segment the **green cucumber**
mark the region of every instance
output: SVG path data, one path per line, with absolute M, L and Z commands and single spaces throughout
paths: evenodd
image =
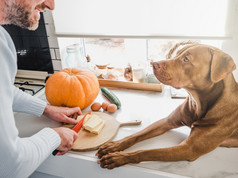
M 121 103 L 117 96 L 111 91 L 107 88 L 103 87 L 102 89 L 101 87 L 102 94 L 112 103 L 116 105 L 118 109 L 121 107 Z

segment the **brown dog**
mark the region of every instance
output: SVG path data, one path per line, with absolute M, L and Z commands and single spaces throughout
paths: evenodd
M 159 120 L 143 130 L 121 140 L 107 143 L 100 147 L 97 153 L 98 157 L 101 158 L 98 162 L 101 167 L 111 169 L 129 163 L 138 163 L 142 161 L 175 161 L 186 160 L 191 161 L 195 160 L 202 155 L 207 153 L 219 146 L 234 147 L 238 147 L 238 86 L 232 73 L 235 68 L 235 65 L 231 57 L 220 50 L 210 46 L 199 44 L 193 44 L 187 46 L 180 50 L 174 58 L 170 60 L 158 62 L 153 64 L 154 69 L 154 73 L 158 80 L 167 85 L 170 85 L 176 88 L 185 88 L 189 94 L 184 103 L 182 104 L 166 118 Z M 191 130 L 189 137 L 180 144 L 176 146 L 168 148 L 162 148 L 150 150 L 141 150 L 133 152 L 118 152 L 127 148 L 140 141 L 162 134 L 171 129 L 177 128 L 184 125 L 189 126 Z

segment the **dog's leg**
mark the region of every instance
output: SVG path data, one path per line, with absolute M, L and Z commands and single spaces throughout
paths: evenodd
M 100 158 L 104 155 L 108 153 L 117 151 L 121 151 L 135 144 L 136 143 L 149 138 L 162 134 L 168 130 L 173 128 L 175 127 L 170 127 L 172 126 L 167 123 L 167 119 L 161 119 L 145 129 L 137 133 L 124 138 L 120 140 L 116 141 L 109 142 L 105 144 L 100 147 L 97 153 L 97 156 Z
M 121 151 L 135 144 L 136 143 L 146 139 L 160 135 L 171 129 L 173 129 L 185 125 L 182 121 L 183 117 L 184 119 L 185 117 L 183 112 L 181 112 L 184 108 L 184 104 L 180 106 L 172 113 L 166 118 L 159 120 L 146 128 L 143 130 L 139 132 L 129 136 L 117 141 L 109 142 L 101 146 L 98 151 L 96 155 L 100 158 L 104 155 L 112 152 Z
M 207 153 L 215 149 L 224 139 L 222 135 L 214 135 L 219 132 L 220 128 L 210 127 L 212 128 L 205 127 L 203 128 L 199 127 L 197 128 L 193 128 L 191 133 L 189 137 L 184 141 L 180 145 L 168 148 L 163 148 L 147 150 L 140 150 L 133 152 L 116 152 L 105 155 L 101 158 L 98 162 L 102 168 L 112 169 L 116 167 L 124 165 L 128 163 L 138 163 L 144 161 L 183 161 L 181 160 L 193 161 L 202 155 Z
M 187 153 L 188 148 L 184 145 L 180 145 L 175 147 L 167 148 L 156 149 L 146 150 L 140 150 L 133 152 L 116 152 L 105 155 L 99 160 L 98 161 L 98 165 L 99 163 L 102 168 L 112 169 L 129 163 L 138 163 L 144 161 L 173 161 L 184 160 L 188 160 L 188 151 Z
M 238 147 L 238 130 L 237 130 L 233 132 L 232 136 L 223 141 L 220 146 L 223 147 Z
M 223 142 L 222 143 L 220 146 L 223 147 L 238 147 L 238 139 L 236 138 L 229 138 L 227 139 Z

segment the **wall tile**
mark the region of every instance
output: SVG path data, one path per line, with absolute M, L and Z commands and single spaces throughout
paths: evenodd
M 53 48 L 54 49 L 50 49 L 50 52 L 52 60 L 55 59 L 57 59 L 55 53 L 55 49 Z
M 54 71 L 57 71 L 62 69 L 61 61 L 59 60 L 52 60 Z
M 53 66 L 55 72 L 60 70 L 62 69 L 61 58 L 59 48 L 57 37 L 56 38 L 55 31 L 54 23 L 53 19 L 52 12 L 48 10 L 47 9 L 44 13 L 44 17 L 46 29 L 47 34 L 48 38 L 48 42 L 50 47 L 50 52 L 52 60 Z

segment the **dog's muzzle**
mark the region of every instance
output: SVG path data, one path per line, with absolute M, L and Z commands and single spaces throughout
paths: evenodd
M 167 68 L 166 64 L 164 63 L 166 62 L 161 61 L 159 62 L 154 62 L 153 65 L 153 70 L 154 74 L 159 81 L 163 83 L 167 83 L 167 81 L 171 80 L 171 79 L 170 75 L 166 72 Z

